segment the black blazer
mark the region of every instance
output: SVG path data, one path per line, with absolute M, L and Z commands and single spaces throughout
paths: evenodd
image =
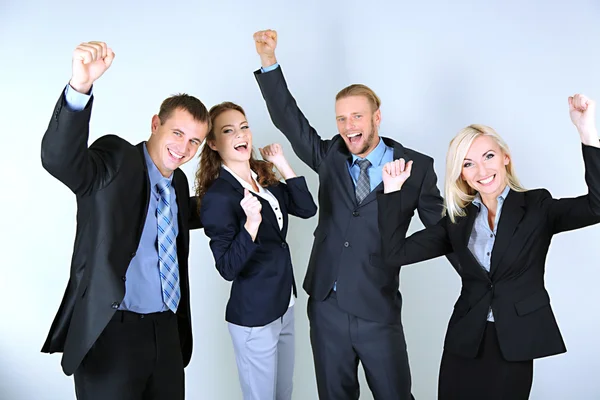
M 466 207 L 466 217 L 459 217 L 455 224 L 446 216 L 437 225 L 418 232 L 405 239 L 411 214 L 410 193 L 401 191 L 379 196 L 379 222 L 382 238 L 382 248 L 385 268 L 397 273 L 401 266 L 433 258 L 454 251 L 460 262 L 461 268 L 462 289 L 449 323 L 445 341 L 445 349 L 460 356 L 474 358 L 478 351 L 486 324 L 489 307 L 492 308 L 500 347 L 504 358 L 509 361 L 530 360 L 565 352 L 566 348 L 550 305 L 550 299 L 544 285 L 545 261 L 552 236 L 557 233 L 581 228 L 600 222 L 600 149 L 583 145 L 583 154 L 586 171 L 585 178 L 588 188 L 588 194 L 577 198 L 553 199 L 547 190 L 541 189 L 522 192 L 510 191 L 503 205 L 497 229 L 497 236 L 491 256 L 490 274 L 478 263 L 467 246 L 478 210 L 472 203 Z
M 273 123 L 289 140 L 296 155 L 319 175 L 319 219 L 306 276 L 304 282 L 304 289 L 314 300 L 324 301 L 337 279 L 337 297 L 340 307 L 351 314 L 369 320 L 385 323 L 396 323 L 401 321 L 401 296 L 399 292 L 399 275 L 384 267 L 380 254 L 380 236 L 377 224 L 377 210 L 376 193 L 384 191 L 381 183 L 359 206 L 356 201 L 354 184 L 348 169 L 348 161 L 352 157 L 339 134 L 328 140 L 323 140 L 302 113 L 288 89 L 280 67 L 266 73 L 254 72 Z M 406 186 L 407 207 L 418 210 L 420 218 L 425 226 L 431 226 L 440 220 L 443 208 L 443 201 L 436 185 L 437 181 L 432 158 L 405 147 L 392 139 L 382 138 L 386 144 L 394 149 L 394 159 L 403 158 L 414 161 L 413 178 Z
M 230 298 L 226 308 L 226 320 L 234 324 L 249 327 L 264 326 L 285 314 L 289 304 L 292 287 L 295 296 L 296 290 L 289 247 L 286 241 L 289 214 L 303 218 L 310 218 L 316 214 L 317 209 L 303 177 L 297 177 L 266 188 L 277 198 L 283 215 L 283 226 L 281 230 L 269 202 L 256 195 L 262 206 L 262 221 L 254 242 L 244 227 L 246 216 L 240 204 L 244 196 L 244 188 L 234 176 L 223 168 L 218 177 L 202 198 L 200 215 L 205 232 L 210 239 L 210 246 L 215 259 L 215 265 L 221 276 L 232 283 Z
M 149 204 L 150 186 L 142 144 L 134 146 L 118 136 L 108 135 L 101 137 L 88 148 L 89 126 L 93 97 L 84 110 L 77 112 L 69 110 L 63 95 L 60 96 L 42 141 L 41 156 L 43 167 L 76 194 L 77 208 L 77 226 L 69 281 L 61 304 L 42 349 L 46 353 L 63 352 L 62 363 L 63 370 L 68 376 L 73 373 L 116 311 L 125 294 L 125 277 L 128 266 L 138 247 Z M 199 217 L 190 213 L 197 208 L 190 204 L 189 187 L 185 174 L 179 169 L 174 172 L 172 184 L 177 194 L 179 232 L 177 242 L 180 275 L 181 299 L 177 312 L 181 349 L 185 366 L 190 362 L 192 347 L 189 295 L 188 266 L 189 238 L 189 218 L 199 228 Z

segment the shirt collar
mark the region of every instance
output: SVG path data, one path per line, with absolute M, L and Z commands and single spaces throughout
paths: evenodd
M 387 147 L 381 138 L 379 138 L 379 142 L 377 146 L 364 158 L 370 161 L 372 166 L 380 166 L 381 163 L 387 149 Z M 355 165 L 357 160 L 361 160 L 361 158 L 353 154 L 352 155 L 352 166 Z
M 252 186 L 236 174 L 234 171 L 224 164 L 222 164 L 223 169 L 224 169 L 230 173 L 244 188 L 249 190 L 250 191 L 254 192 L 254 190 Z M 259 192 L 263 192 L 264 190 L 257 180 L 258 175 L 253 171 L 251 169 L 251 175 L 253 179 L 256 183 L 258 188 L 259 188 Z
M 510 190 L 510 186 L 507 184 L 504 189 L 501 193 L 497 198 L 497 199 L 499 203 L 503 203 L 507 196 Z M 477 192 L 472 202 L 475 205 L 479 208 L 481 207 L 482 201 L 480 194 Z

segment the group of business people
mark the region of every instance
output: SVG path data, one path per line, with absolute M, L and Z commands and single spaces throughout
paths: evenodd
M 369 87 L 354 83 L 336 95 L 335 112 L 339 134 L 324 140 L 310 124 L 291 95 L 275 55 L 277 32 L 269 30 L 253 34 L 262 67 L 254 73 L 272 120 L 289 141 L 296 155 L 319 175 L 318 224 L 303 287 L 309 296 L 308 315 L 319 399 L 344 400 L 359 399 L 358 364 L 363 365 L 369 387 L 375 399 L 411 399 L 411 378 L 401 318 L 400 267 L 446 254 L 462 280 L 462 290 L 448 325 L 438 384 L 439 399 L 527 399 L 532 385 L 533 359 L 566 352 L 544 285 L 544 264 L 552 235 L 600 222 L 600 147 L 595 122 L 595 103 L 581 94 L 569 98 L 570 115 L 581 137 L 588 195 L 555 201 L 546 190 L 524 190 L 516 177 L 508 146 L 492 128 L 481 125 L 467 126 L 451 142 L 446 161 L 445 201 L 440 194 L 431 158 L 379 135 L 380 99 Z M 304 179 L 295 175 L 277 143 L 260 149 L 261 161 L 253 151 L 253 136 L 242 106 L 226 101 L 208 110 L 199 99 L 182 93 L 165 99 L 152 119 L 150 139 L 135 146 L 115 135 L 103 136 L 88 146 L 93 84 L 112 64 L 115 54 L 103 41 L 80 44 L 73 53 L 72 78 L 60 96 L 42 142 L 43 167 L 77 195 L 77 225 L 69 283 L 42 352 L 62 352 L 63 372 L 74 376 L 77 399 L 184 399 L 184 368 L 191 359 L 192 343 L 188 269 L 189 229 L 205 228 L 217 271 L 233 284 L 225 315 L 236 356 L 239 379 L 244 399 L 292 399 L 294 356 L 294 306 L 297 289 L 286 235 L 290 215 L 310 219 L 318 210 Z M 180 166 L 193 158 L 203 142 L 193 197 Z M 415 209 L 427 229 L 405 237 Z

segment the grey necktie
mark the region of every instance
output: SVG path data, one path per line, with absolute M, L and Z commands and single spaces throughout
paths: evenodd
M 356 160 L 356 162 L 360 168 L 360 173 L 356 184 L 355 193 L 357 201 L 359 204 L 367 197 L 371 190 L 370 187 L 370 180 L 368 172 L 368 169 L 371 165 L 370 161 L 366 159 L 361 160 Z

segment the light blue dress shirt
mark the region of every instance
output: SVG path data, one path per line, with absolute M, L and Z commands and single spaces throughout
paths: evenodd
M 169 310 L 163 301 L 161 282 L 159 272 L 157 243 L 158 237 L 158 229 L 156 213 L 160 197 L 157 187 L 157 183 L 162 180 L 172 181 L 172 175 L 167 178 L 163 177 L 151 158 L 144 142 L 143 147 L 145 161 L 147 166 L 150 183 L 150 198 L 147 215 L 139 244 L 135 256 L 131 261 L 127 270 L 125 283 L 126 289 L 125 296 L 119 307 L 120 310 L 126 310 L 144 314 Z M 76 91 L 68 84 L 64 92 L 67 105 L 72 111 L 80 111 L 84 109 L 91 98 L 91 94 L 83 94 Z M 178 222 L 177 215 L 178 211 L 175 190 L 170 190 L 170 202 L 176 236 L 178 233 Z M 134 235 L 135 231 L 128 234 Z
M 478 215 L 476 216 L 468 244 L 469 249 L 475 258 L 484 269 L 489 273 L 491 266 L 491 256 L 495 241 L 498 224 L 504 202 L 511 188 L 507 185 L 501 194 L 497 198 L 498 203 L 494 223 L 494 230 L 490 229 L 488 221 L 488 209 L 483 203 L 480 195 L 477 193 L 472 203 L 479 209 Z M 487 320 L 494 323 L 493 312 L 490 307 Z

